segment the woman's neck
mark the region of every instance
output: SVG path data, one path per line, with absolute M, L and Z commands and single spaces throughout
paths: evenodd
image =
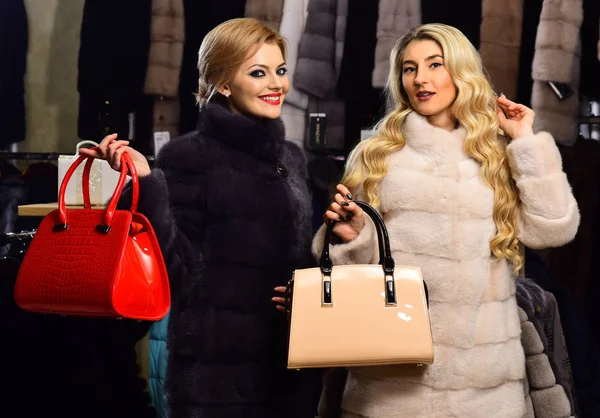
M 434 115 L 426 116 L 428 122 L 433 126 L 446 130 L 450 132 L 456 129 L 457 125 L 456 119 L 452 117 L 449 111 L 445 111 Z

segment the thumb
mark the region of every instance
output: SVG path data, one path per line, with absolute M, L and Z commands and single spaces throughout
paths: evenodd
M 504 121 L 507 120 L 507 119 L 503 111 L 499 106 L 496 110 L 498 116 L 500 120 L 500 121 Z

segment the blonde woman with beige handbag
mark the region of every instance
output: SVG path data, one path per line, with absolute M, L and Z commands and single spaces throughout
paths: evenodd
M 341 389 L 341 418 L 377 418 L 488 417 L 519 418 L 533 415 L 530 400 L 524 394 L 525 364 L 515 292 L 515 277 L 524 264 L 523 245 L 534 249 L 563 245 L 574 238 L 579 224 L 579 210 L 563 170 L 560 155 L 550 133 L 533 133 L 534 111 L 495 94 L 485 75 L 477 51 L 459 30 L 445 25 L 431 24 L 415 28 L 398 41 L 392 53 L 388 87 L 391 109 L 379 124 L 376 137 L 361 142 L 349 156 L 345 174 L 324 219 L 337 221 L 333 229 L 340 242 L 330 246 L 332 264 L 377 264 L 378 256 L 375 226 L 353 200 L 365 201 L 379 210 L 389 231 L 391 249 L 396 265 L 420 266 L 429 292 L 429 310 L 435 357 L 433 364 L 420 367 L 412 365 L 349 368 L 345 385 Z M 331 400 L 326 396 L 335 390 L 326 379 L 319 415 L 331 417 Z M 326 227 L 321 228 L 313 243 L 313 253 L 320 256 Z

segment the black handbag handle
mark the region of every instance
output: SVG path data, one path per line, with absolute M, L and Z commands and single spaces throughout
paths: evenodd
M 384 222 L 381 216 L 373 207 L 366 203 L 361 201 L 353 202 L 362 209 L 373 221 L 377 230 L 379 253 L 379 263 L 383 268 L 386 275 L 390 275 L 394 273 L 395 263 L 391 255 L 390 242 L 388 232 Z M 337 221 L 331 220 L 327 226 L 320 262 L 320 268 L 323 274 L 330 275 L 333 264 L 330 258 L 329 249 L 330 244 L 333 233 L 333 229 Z
M 383 268 L 386 278 L 386 304 L 391 305 L 396 304 L 396 299 L 395 284 L 393 278 L 395 263 L 391 254 L 389 235 L 383 219 L 376 209 L 364 202 L 360 201 L 353 202 L 362 209 L 374 222 L 378 237 L 379 257 L 379 263 Z M 328 277 L 331 275 L 333 264 L 330 257 L 329 249 L 334 227 L 337 221 L 331 220 L 327 226 L 320 262 L 320 268 L 323 275 Z M 325 281 L 323 292 L 323 304 L 331 304 L 331 285 L 330 281 Z

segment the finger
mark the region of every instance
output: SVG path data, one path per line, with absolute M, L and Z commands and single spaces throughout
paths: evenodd
M 497 114 L 500 121 L 505 121 L 507 118 L 502 109 L 501 108 L 497 108 Z
M 116 165 L 117 164 L 119 165 L 118 169 L 120 169 L 121 162 L 121 158 L 123 153 L 127 152 L 127 148 L 125 147 L 121 147 L 115 151 L 113 159 L 113 163 Z
M 330 205 L 329 210 L 334 212 L 338 214 L 339 215 L 338 217 L 343 221 L 345 221 L 348 214 L 339 204 L 334 202 Z
M 325 223 L 328 223 L 330 221 L 340 221 L 340 216 L 335 212 L 329 210 L 325 212 L 323 219 Z
M 117 138 L 118 134 L 114 133 L 115 134 L 112 134 L 105 136 L 101 142 L 100 141 L 99 147 L 105 147 L 110 143 Z
M 129 141 L 121 140 L 117 141 L 114 141 L 112 142 L 108 145 L 108 149 L 113 151 L 113 152 L 117 149 L 121 147 L 127 146 L 129 143 Z
M 270 300 L 273 302 L 279 304 L 285 304 L 285 298 L 279 297 L 274 297 Z
M 516 103 L 510 100 L 502 93 L 500 97 L 498 97 L 498 100 L 503 103 L 507 105 L 513 104 Z
M 102 155 L 106 155 L 107 149 L 109 144 L 117 138 L 117 134 L 110 134 L 112 135 L 107 135 L 101 142 L 98 147 L 98 149 Z
M 509 107 L 509 108 L 520 111 L 525 111 L 529 109 L 528 107 L 522 104 L 513 102 Z
M 80 155 L 83 155 L 92 157 L 100 159 L 104 159 L 104 156 L 99 153 L 98 151 L 86 148 L 80 148 L 79 151 Z
M 124 148 L 126 148 L 129 143 L 129 141 L 114 141 L 108 146 L 107 150 L 108 150 L 107 154 L 111 156 L 114 156 L 115 152 L 119 149 Z
M 353 197 L 348 188 L 342 184 L 338 184 L 336 187 L 336 189 L 344 198 L 345 199 L 349 201 L 353 199 Z
M 498 99 L 497 103 L 498 107 L 499 107 L 505 111 L 508 111 L 509 109 L 509 105 L 505 103 L 504 103 Z
M 354 214 L 351 208 L 355 209 L 359 207 L 355 203 L 351 201 L 349 202 L 345 199 L 344 199 L 342 195 L 338 193 L 334 196 L 335 202 L 339 207 L 342 211 L 341 213 L 336 210 L 337 213 L 341 215 L 347 220 L 351 220 Z
M 338 204 L 338 205 L 342 207 L 346 210 L 350 205 L 347 198 L 345 198 L 339 193 L 337 193 L 334 197 L 334 202 Z
M 286 311 L 284 307 L 280 305 L 277 305 L 276 308 L 277 310 L 285 313 Z
M 108 147 L 107 154 L 108 160 L 113 162 L 115 165 L 119 163 L 120 159 L 116 160 L 116 151 L 121 148 L 126 146 L 130 142 L 126 141 L 113 141 Z
M 284 286 L 279 286 L 274 288 L 275 291 L 281 293 L 285 293 L 286 289 L 286 287 Z

